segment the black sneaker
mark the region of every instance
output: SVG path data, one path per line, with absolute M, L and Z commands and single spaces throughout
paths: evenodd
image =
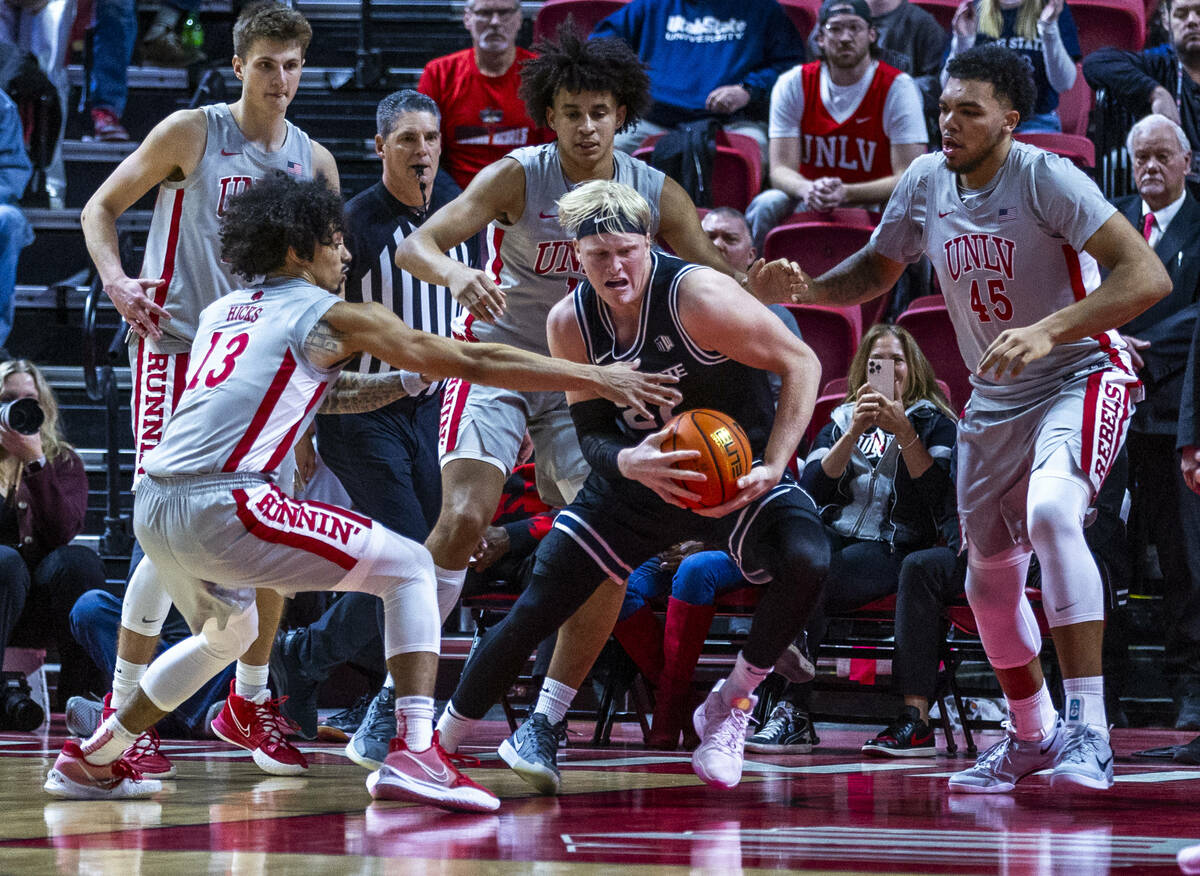
M 294 630 L 285 633 L 281 631 L 277 634 L 270 658 L 270 670 L 272 690 L 282 701 L 280 707 L 281 713 L 297 727 L 299 737 L 308 740 L 316 739 L 318 731 L 317 695 L 320 682 L 310 678 L 304 671 L 296 655 L 298 637 L 301 631 Z
M 789 702 L 783 701 L 776 705 L 769 718 L 760 730 L 746 740 L 745 751 L 760 753 L 796 754 L 808 754 L 820 742 L 809 716 Z
M 936 755 L 936 742 L 934 732 L 930 725 L 921 719 L 918 708 L 905 706 L 898 718 L 889 726 L 877 734 L 874 738 L 863 745 L 861 751 L 868 754 L 895 757 L 923 757 Z
M 566 721 L 551 726 L 545 714 L 535 713 L 499 746 L 499 754 L 512 769 L 540 793 L 546 795 L 557 795 L 560 784 L 560 775 L 557 763 L 557 751 L 560 741 L 566 738 Z
M 339 742 L 347 742 L 361 724 L 373 698 L 370 694 L 364 694 L 353 705 L 318 722 L 317 729 L 318 739 L 322 741 Z

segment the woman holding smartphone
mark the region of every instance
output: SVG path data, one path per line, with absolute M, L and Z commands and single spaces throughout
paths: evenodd
M 824 615 L 852 610 L 896 592 L 902 562 L 909 553 L 936 545 L 956 526 L 954 492 L 950 471 L 956 419 L 929 363 L 912 336 L 902 327 L 878 323 L 867 332 L 849 368 L 847 397 L 822 428 L 807 458 L 799 481 L 821 507 L 833 554 L 823 599 L 824 612 L 817 612 L 807 631 L 809 644 L 814 653 L 824 633 Z M 807 741 L 797 729 L 811 725 L 806 716 L 810 686 L 791 684 L 763 727 L 747 741 L 746 751 L 789 753 L 803 753 L 818 741 L 809 728 Z

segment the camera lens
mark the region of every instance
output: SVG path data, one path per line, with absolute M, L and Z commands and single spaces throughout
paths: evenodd
M 22 398 L 0 405 L 0 424 L 19 433 L 27 435 L 37 434 L 44 420 L 44 413 L 37 401 L 31 398 Z

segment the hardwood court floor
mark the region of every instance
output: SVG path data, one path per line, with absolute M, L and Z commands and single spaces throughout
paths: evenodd
M 1173 861 L 1178 848 L 1200 842 L 1200 768 L 1132 758 L 1134 750 L 1186 741 L 1192 734 L 1157 731 L 1114 731 L 1118 784 L 1110 791 L 1065 797 L 1052 793 L 1044 776 L 1030 777 L 1012 795 L 950 795 L 944 777 L 968 763 L 966 756 L 891 760 L 862 759 L 856 747 L 872 733 L 866 728 L 820 729 L 822 744 L 812 756 L 751 756 L 741 786 L 728 793 L 705 787 L 693 776 L 686 753 L 659 754 L 636 746 L 629 725 L 620 729 L 624 741 L 604 750 L 575 746 L 562 753 L 563 793 L 556 798 L 536 797 L 493 753 L 508 731 L 499 723 L 488 723 L 468 750 L 484 759 L 470 774 L 504 798 L 497 814 L 465 815 L 394 803 L 373 803 L 364 789 L 365 772 L 341 756 L 339 745 L 304 745 L 313 765 L 306 777 L 280 778 L 263 775 L 244 754 L 220 743 L 164 742 L 180 773 L 154 799 L 120 802 L 58 801 L 40 788 L 63 738 L 61 731 L 41 736 L 0 733 L 0 874 L 105 873 L 121 875 L 211 873 L 612 873 L 619 866 L 631 873 L 681 872 L 732 873 L 774 870 L 847 873 L 1153 874 L 1178 872 Z M 577 725 L 571 738 L 590 738 L 590 727 Z

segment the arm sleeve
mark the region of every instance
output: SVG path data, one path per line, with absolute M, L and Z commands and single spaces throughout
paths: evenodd
M 570 405 L 570 410 L 583 456 L 593 471 L 610 478 L 622 478 L 617 462 L 618 453 L 628 445 L 617 426 L 618 410 L 614 404 L 604 399 L 590 399 Z
M 800 138 L 800 125 L 804 110 L 804 96 L 800 65 L 786 72 L 777 79 L 771 93 L 768 134 L 770 138 Z
M 1065 44 L 1061 16 L 1054 26 L 1046 26 L 1039 22 L 1038 30 L 1043 42 L 1043 58 L 1046 69 L 1046 75 L 1050 85 L 1056 93 L 1061 94 L 1067 91 L 1073 86 L 1076 73 L 1076 62 Z M 1063 17 L 1068 13 L 1064 6 Z
M 913 79 L 907 74 L 901 74 L 894 81 L 885 100 L 883 121 L 885 134 L 892 144 L 906 144 L 927 143 L 928 137 L 925 125 L 922 98 Z
M 1157 68 L 1161 66 L 1156 58 L 1151 57 L 1155 52 L 1132 53 L 1112 48 L 1097 49 L 1083 60 L 1083 70 L 1086 81 L 1094 89 L 1106 89 L 1120 102 L 1134 108 L 1140 114 L 1149 109 L 1150 95 L 1159 84 L 1167 88 L 1167 80 Z
M 871 242 L 877 252 L 885 257 L 897 262 L 912 263 L 918 261 L 924 251 L 926 200 L 928 173 L 939 156 L 935 154 L 926 154 L 919 157 L 911 163 L 897 184 L 886 206 L 882 219 L 872 235 Z

